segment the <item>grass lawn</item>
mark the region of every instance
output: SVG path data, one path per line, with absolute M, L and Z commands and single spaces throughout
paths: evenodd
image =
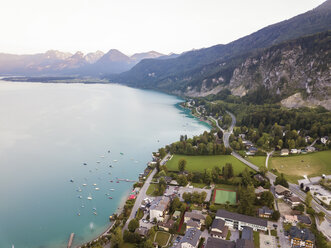
M 226 190 L 216 189 L 215 190 L 214 197 L 213 199 L 216 204 L 226 204 L 227 200 L 231 205 L 235 205 L 236 203 L 236 192 Z
M 271 235 L 276 237 L 277 235 L 277 231 L 275 230 L 271 230 Z
M 306 175 L 310 177 L 314 176 L 318 176 L 322 174 L 331 174 L 331 150 L 325 151 L 318 152 L 302 155 L 296 155 L 285 157 L 272 157 L 269 163 L 270 168 L 277 169 L 278 173 L 283 173 L 289 182 L 297 183 L 297 180 L 303 178 L 303 175 Z
M 157 231 L 154 238 L 154 242 L 158 243 L 158 245 L 162 247 L 167 245 L 169 239 L 171 235 L 169 233 L 165 232 L 158 231 L 158 233 Z
M 235 185 L 220 184 L 215 184 L 215 188 L 218 189 L 226 189 L 235 191 L 239 188 Z
M 260 248 L 260 239 L 259 232 L 255 231 L 253 233 L 254 244 L 255 248 Z
M 190 183 L 193 187 L 198 188 L 202 188 L 210 186 L 203 183 Z
M 226 240 L 230 240 L 231 235 L 231 231 L 229 229 L 226 237 Z
M 157 186 L 157 184 L 150 184 L 149 188 L 147 189 L 146 194 L 149 195 L 153 196 L 155 190 Z
M 265 167 L 266 156 L 249 156 L 245 158 L 247 159 L 247 160 L 256 165 L 259 167 Z M 270 164 L 270 161 L 269 162 Z
M 234 171 L 234 174 L 237 175 L 243 171 L 246 168 L 251 169 L 244 164 L 232 156 L 231 155 L 227 155 L 195 156 L 177 155 L 173 155 L 173 158 L 169 161 L 167 162 L 167 166 L 169 171 L 178 171 L 178 163 L 179 159 L 183 158 L 187 161 L 186 168 L 187 171 L 198 172 L 204 172 L 204 169 L 211 169 L 216 166 L 219 166 L 221 169 L 227 163 L 231 163 L 233 167 Z

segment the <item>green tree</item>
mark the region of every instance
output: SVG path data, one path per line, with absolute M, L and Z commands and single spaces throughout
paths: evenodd
M 185 159 L 180 159 L 178 162 L 178 167 L 179 171 L 183 172 L 185 169 L 187 162 Z
M 312 197 L 311 193 L 309 190 L 306 195 L 305 202 L 305 203 L 309 209 L 311 207 Z
M 212 218 L 208 215 L 206 217 L 205 224 L 207 229 L 211 226 L 212 222 Z
M 272 208 L 274 202 L 274 198 L 273 194 L 269 191 L 266 191 L 262 193 L 261 196 L 260 200 L 261 204 L 266 206 L 270 208 Z
M 281 185 L 287 188 L 289 187 L 289 185 L 286 179 L 285 178 L 283 173 L 281 173 L 281 175 L 276 177 L 275 183 L 273 184 L 277 185 Z
M 271 220 L 277 221 L 278 221 L 278 220 L 280 217 L 280 212 L 278 211 L 274 211 L 271 217 L 273 219 Z
M 248 185 L 246 189 L 245 187 L 239 189 L 239 197 L 238 212 L 242 214 L 251 215 L 255 214 L 254 213 L 254 209 L 253 206 L 255 199 L 254 187 L 252 185 Z
M 111 235 L 111 242 L 112 248 L 120 248 L 122 246 L 123 242 L 122 233 L 122 229 L 119 227 L 117 227 Z
M 134 218 L 134 219 L 131 220 L 128 225 L 128 228 L 130 232 L 134 232 L 136 228 L 140 227 L 139 226 L 139 222 L 138 220 Z
M 251 182 L 251 177 L 249 172 L 247 168 L 245 168 L 242 174 L 242 183 L 246 188 Z
M 233 168 L 231 163 L 226 163 L 226 164 L 223 168 L 223 177 L 227 180 L 233 177 L 234 175 Z
M 179 175 L 177 179 L 178 184 L 181 186 L 186 186 L 188 183 L 187 177 L 183 175 Z

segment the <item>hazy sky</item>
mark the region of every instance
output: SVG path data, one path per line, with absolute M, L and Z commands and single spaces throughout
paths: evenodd
M 99 50 L 106 52 L 113 47 L 127 54 L 152 50 L 164 53 L 174 52 L 178 53 L 196 48 L 208 47 L 216 44 L 227 43 L 257 30 L 268 25 L 287 19 L 316 7 L 325 0 L 1 0 L 0 9 L 0 52 L 15 53 L 32 53 L 43 52 L 50 49 L 72 52 L 78 51 L 89 52 Z

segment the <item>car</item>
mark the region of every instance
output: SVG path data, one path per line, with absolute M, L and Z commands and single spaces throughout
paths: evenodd
M 149 223 L 149 221 L 145 219 L 141 220 L 145 223 Z
M 276 228 L 279 226 L 277 224 L 273 224 L 273 227 Z

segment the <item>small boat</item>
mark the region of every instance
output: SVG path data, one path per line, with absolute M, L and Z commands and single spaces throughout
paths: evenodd
M 119 160 L 114 160 L 112 161 L 117 162 Z
M 110 165 L 108 166 L 111 168 L 114 166 Z
M 102 158 L 106 157 L 102 155 L 103 156 L 99 156 Z
M 77 192 L 81 192 L 82 191 L 80 187 L 79 189 L 78 187 Z
M 97 212 L 93 212 L 95 216 L 96 214 L 97 216 Z
M 97 161 L 97 163 L 100 163 L 100 161 Z
M 91 195 L 90 194 L 87 198 L 88 200 L 92 200 L 93 199 Z
M 73 179 L 69 179 L 71 180 L 69 181 L 73 183 L 75 181 Z
M 95 184 L 94 182 L 93 186 L 97 186 L 96 182 Z
M 77 213 L 78 216 L 80 216 L 80 213 Z
M 108 190 L 113 191 L 116 190 L 112 188 Z
M 105 193 L 105 195 L 109 196 L 110 194 L 109 193 Z
M 99 189 L 100 188 L 96 188 L 94 189 L 98 191 Z
M 77 197 L 80 199 L 82 199 L 82 196 L 80 195 Z
M 96 211 L 96 208 L 94 206 L 93 210 Z
M 83 186 L 87 186 L 87 184 L 85 183 L 83 184 L 81 185 Z
M 119 153 L 122 155 L 124 155 L 124 153 L 122 152 Z
M 83 165 L 87 165 L 87 163 L 83 163 Z
M 81 208 L 85 208 L 84 204 L 83 206 L 82 204 Z
M 111 184 L 113 181 L 114 180 L 110 180 Z
M 112 197 L 108 197 L 110 199 L 114 199 Z
M 119 181 L 115 182 L 118 183 L 119 183 Z
M 108 150 L 108 153 L 110 153 L 110 150 Z

